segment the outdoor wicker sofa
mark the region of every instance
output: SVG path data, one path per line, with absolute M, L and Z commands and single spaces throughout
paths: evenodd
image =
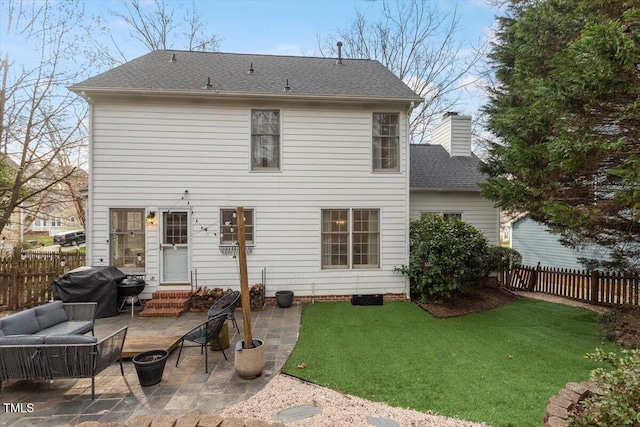
M 64 303 L 59 300 L 46 305 L 26 310 L 0 319 L 0 391 L 4 380 L 49 380 L 67 378 L 92 378 L 92 399 L 95 399 L 95 376 L 114 362 L 119 361 L 122 375 L 124 375 L 121 356 L 127 330 L 126 326 L 98 341 L 94 336 L 81 335 L 93 330 L 96 303 Z

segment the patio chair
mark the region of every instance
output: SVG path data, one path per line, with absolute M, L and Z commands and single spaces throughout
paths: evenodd
M 216 301 L 211 307 L 208 312 L 208 317 L 210 318 L 215 317 L 223 313 L 227 313 L 225 317 L 231 319 L 233 324 L 236 328 L 238 333 L 240 333 L 238 325 L 234 313 L 236 306 L 240 303 L 240 299 L 241 295 L 239 291 L 234 291 L 230 293 L 225 295 Z
M 199 346 L 201 349 L 201 355 L 204 351 L 205 357 L 205 372 L 208 373 L 208 351 L 206 347 L 208 343 L 215 340 L 222 352 L 225 360 L 228 360 L 220 340 L 220 334 L 227 317 L 226 313 L 222 313 L 217 316 L 211 318 L 197 326 L 185 334 L 181 339 L 181 344 L 176 363 L 177 368 L 185 341 L 190 341 L 197 344 L 191 346 L 187 345 L 187 347 L 192 347 Z

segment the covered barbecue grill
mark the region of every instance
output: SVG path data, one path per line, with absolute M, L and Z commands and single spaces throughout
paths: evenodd
M 52 286 L 54 299 L 66 302 L 97 302 L 96 318 L 112 317 L 118 315 L 118 284 L 122 282 L 127 276 L 117 268 L 110 266 L 99 266 L 97 267 L 81 267 L 60 276 L 53 281 Z

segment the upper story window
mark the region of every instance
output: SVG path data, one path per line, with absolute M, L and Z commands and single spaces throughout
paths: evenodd
M 372 130 L 373 139 L 372 141 L 373 172 L 399 171 L 399 115 L 396 113 L 373 113 Z
M 280 170 L 280 112 L 276 110 L 252 110 L 251 117 L 251 170 Z
M 220 234 L 220 245 L 236 245 L 238 238 L 238 230 L 236 213 L 236 209 L 221 209 Z M 254 245 L 254 209 L 244 209 L 245 231 L 245 240 L 247 245 Z

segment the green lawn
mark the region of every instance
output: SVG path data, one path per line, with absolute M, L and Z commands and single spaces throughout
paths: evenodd
M 458 318 L 438 319 L 412 304 L 400 302 L 386 303 L 382 306 L 353 306 L 348 303 L 327 303 L 307 304 L 303 308 L 299 339 L 283 370 L 289 374 L 347 393 L 397 406 L 501 426 L 539 426 L 549 399 L 568 383 L 585 381 L 596 364 L 582 356 L 600 347 L 612 350 L 613 346 L 601 343 L 601 331 L 597 323 L 597 315 L 587 310 L 532 300 L 522 299 L 500 308 Z M 306 365 L 305 369 L 296 368 L 301 363 Z

